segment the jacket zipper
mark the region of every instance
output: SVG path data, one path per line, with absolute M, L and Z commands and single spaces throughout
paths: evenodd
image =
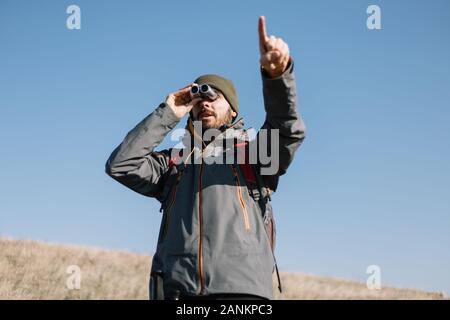
M 242 209 L 243 217 L 245 229 L 246 231 L 250 231 L 250 225 L 248 213 L 246 205 L 243 197 L 241 185 L 238 173 L 234 165 L 231 165 L 231 166 L 235 179 L 239 201 Z
M 199 208 L 198 212 L 199 228 L 199 248 L 198 253 L 199 251 L 198 264 L 198 270 L 200 282 L 200 295 L 203 295 L 205 291 L 203 264 L 203 247 L 202 242 L 203 234 L 202 236 L 203 231 L 203 227 L 202 206 L 202 183 L 203 165 L 203 161 L 202 161 L 200 169 L 199 178 L 199 185 L 198 183 L 199 191 Z
M 172 193 L 172 196 L 169 205 L 167 206 L 166 213 L 166 219 L 164 228 L 163 233 L 162 239 L 164 239 L 165 238 L 167 233 L 171 215 L 170 215 L 172 207 L 175 201 L 179 183 L 183 174 L 184 171 L 181 171 L 178 175 L 175 183 L 174 190 Z

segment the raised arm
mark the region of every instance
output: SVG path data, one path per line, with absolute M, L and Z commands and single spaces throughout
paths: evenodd
M 272 36 L 268 37 L 266 33 L 265 21 L 265 17 L 260 17 L 258 26 L 259 36 L 261 72 L 263 85 L 263 91 L 264 103 L 266 114 L 266 119 L 261 129 L 265 129 L 268 134 L 266 141 L 269 150 L 277 153 L 277 157 L 270 156 L 273 160 L 277 158 L 277 163 L 261 164 L 262 168 L 275 165 L 277 171 L 273 174 L 263 175 L 266 186 L 275 191 L 278 185 L 279 176 L 283 175 L 292 161 L 296 151 L 304 139 L 306 129 L 297 107 L 297 93 L 295 79 L 293 71 L 295 66 L 291 57 L 290 57 L 288 45 L 280 38 Z M 279 138 L 277 147 L 271 144 L 271 138 L 275 128 L 278 132 Z
M 167 134 L 176 126 L 184 115 L 190 111 L 196 100 L 191 100 L 189 95 L 190 85 L 174 93 L 169 94 L 165 102 L 161 104 L 149 115 L 144 119 L 133 129 L 128 133 L 123 141 L 112 153 L 106 163 L 105 170 L 108 175 L 127 187 L 141 194 L 151 197 L 157 197 L 162 188 L 162 178 L 169 168 L 170 153 L 169 149 L 158 152 L 153 150 L 159 145 Z

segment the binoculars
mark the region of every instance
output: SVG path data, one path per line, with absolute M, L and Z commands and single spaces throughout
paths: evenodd
M 211 100 L 213 100 L 217 99 L 218 95 L 216 91 L 210 86 L 208 84 L 204 84 L 200 85 L 194 83 L 192 86 L 190 91 L 191 99 L 193 99 L 201 96 L 206 97 Z

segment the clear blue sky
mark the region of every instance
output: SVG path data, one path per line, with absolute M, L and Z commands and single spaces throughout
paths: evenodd
M 217 1 L 23 1 L 1 0 L 0 5 L 0 226 L 0 234 L 13 237 L 90 245 L 149 253 L 154 251 L 161 217 L 157 201 L 133 193 L 104 174 L 105 161 L 127 132 L 156 107 L 169 92 L 182 87 L 202 73 L 217 73 L 233 79 L 238 89 L 242 116 L 246 119 L 246 125 L 258 128 L 263 123 L 264 113 L 258 62 L 257 21 L 259 15 L 266 15 L 268 32 L 285 38 L 295 61 L 301 111 L 308 129 L 307 137 L 289 171 L 282 179 L 273 202 L 278 224 L 277 254 L 281 269 L 366 281 L 366 266 L 375 264 L 381 267 L 382 284 L 450 292 L 450 102 L 450 3 L 446 1 Z M 379 4 L 382 15 L 382 30 L 367 30 L 366 9 L 369 4 Z M 67 30 L 66 9 L 71 3 L 81 6 L 81 30 Z M 171 146 L 166 140 L 161 148 Z

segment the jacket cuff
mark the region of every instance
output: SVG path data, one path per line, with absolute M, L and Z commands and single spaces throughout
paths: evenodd
M 265 112 L 272 117 L 280 117 L 284 118 L 289 114 L 296 112 L 296 88 L 294 71 L 294 63 L 290 59 L 290 63 L 284 73 L 278 77 L 274 78 L 269 78 L 263 74 L 262 75 L 264 102 Z
M 294 66 L 294 62 L 291 56 L 285 71 L 280 76 L 273 78 L 269 77 L 269 75 L 265 69 L 261 66 L 260 65 L 260 69 L 263 80 L 267 80 L 269 81 L 273 80 L 277 80 L 281 79 L 289 74 L 290 74 L 293 72 Z
M 180 121 L 181 120 L 165 102 L 164 102 L 159 105 L 155 111 L 158 116 L 159 116 L 161 120 L 160 119 L 162 125 L 167 127 L 171 129 L 175 128 L 176 126 Z

